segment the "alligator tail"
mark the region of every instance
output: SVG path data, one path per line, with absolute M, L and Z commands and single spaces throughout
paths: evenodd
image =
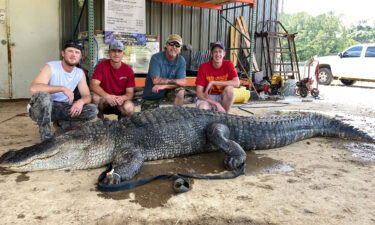
M 328 131 L 329 132 L 324 135 L 325 136 L 337 137 L 350 140 L 362 141 L 371 143 L 375 143 L 375 138 L 369 135 L 369 134 L 362 130 L 349 124 L 335 118 L 329 118 L 325 117 L 326 121 L 326 127 L 327 127 L 326 131 Z

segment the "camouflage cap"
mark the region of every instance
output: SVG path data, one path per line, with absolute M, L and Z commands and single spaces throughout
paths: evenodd
M 178 42 L 181 46 L 183 43 L 181 36 L 177 34 L 173 34 L 169 35 L 169 36 L 167 40 L 167 43 L 176 42 Z

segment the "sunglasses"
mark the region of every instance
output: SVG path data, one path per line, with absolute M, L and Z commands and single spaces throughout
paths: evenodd
M 178 48 L 182 46 L 177 42 L 169 42 L 168 45 L 170 46 L 174 46 Z
M 78 49 L 81 50 L 83 49 L 83 44 L 79 42 L 73 41 L 69 41 L 65 43 L 64 48 L 65 49 L 69 47 L 73 47 Z

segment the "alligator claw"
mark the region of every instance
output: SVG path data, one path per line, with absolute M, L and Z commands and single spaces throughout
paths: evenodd
M 113 173 L 111 174 L 107 174 L 107 176 L 103 179 L 102 183 L 106 185 L 120 184 L 119 183 L 121 182 L 121 178 L 117 173 Z
M 225 164 L 226 169 L 232 171 L 240 169 L 244 163 L 246 158 L 241 156 L 227 156 L 224 161 L 224 166 Z

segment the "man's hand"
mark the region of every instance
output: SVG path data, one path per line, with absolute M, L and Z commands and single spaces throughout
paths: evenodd
M 74 93 L 67 88 L 65 87 L 63 87 L 63 91 L 64 95 L 65 95 L 67 96 L 69 100 L 68 103 L 71 104 L 73 103 L 74 99 Z
M 215 81 L 210 81 L 207 86 L 206 85 L 205 92 L 204 93 L 208 95 L 210 92 L 213 86 L 214 84 L 215 86 Z
M 80 115 L 82 111 L 84 103 L 82 103 L 84 102 L 79 100 L 75 102 L 69 110 L 69 113 L 71 117 L 76 117 Z
M 216 103 L 215 105 L 216 109 L 216 111 L 226 113 L 226 111 L 220 103 Z
M 223 107 L 219 102 L 217 102 L 209 97 L 208 93 L 204 92 L 206 93 L 203 93 L 203 96 L 207 99 L 212 99 L 210 100 L 214 102 L 215 103 L 211 103 L 214 107 L 214 108 L 216 111 L 226 113 L 226 111 Z
M 124 96 L 116 96 L 115 100 L 116 100 L 117 105 L 121 106 L 121 105 L 125 104 L 124 103 L 127 99 L 127 97 L 123 95 Z
M 112 106 L 112 107 L 117 105 L 117 101 L 116 100 L 117 96 L 113 95 L 107 95 L 105 96 L 104 97 L 105 101 L 111 106 Z
M 153 89 L 152 87 L 152 92 L 154 93 L 158 93 L 160 89 L 161 90 L 162 90 L 166 88 L 168 86 L 166 85 L 154 85 Z

